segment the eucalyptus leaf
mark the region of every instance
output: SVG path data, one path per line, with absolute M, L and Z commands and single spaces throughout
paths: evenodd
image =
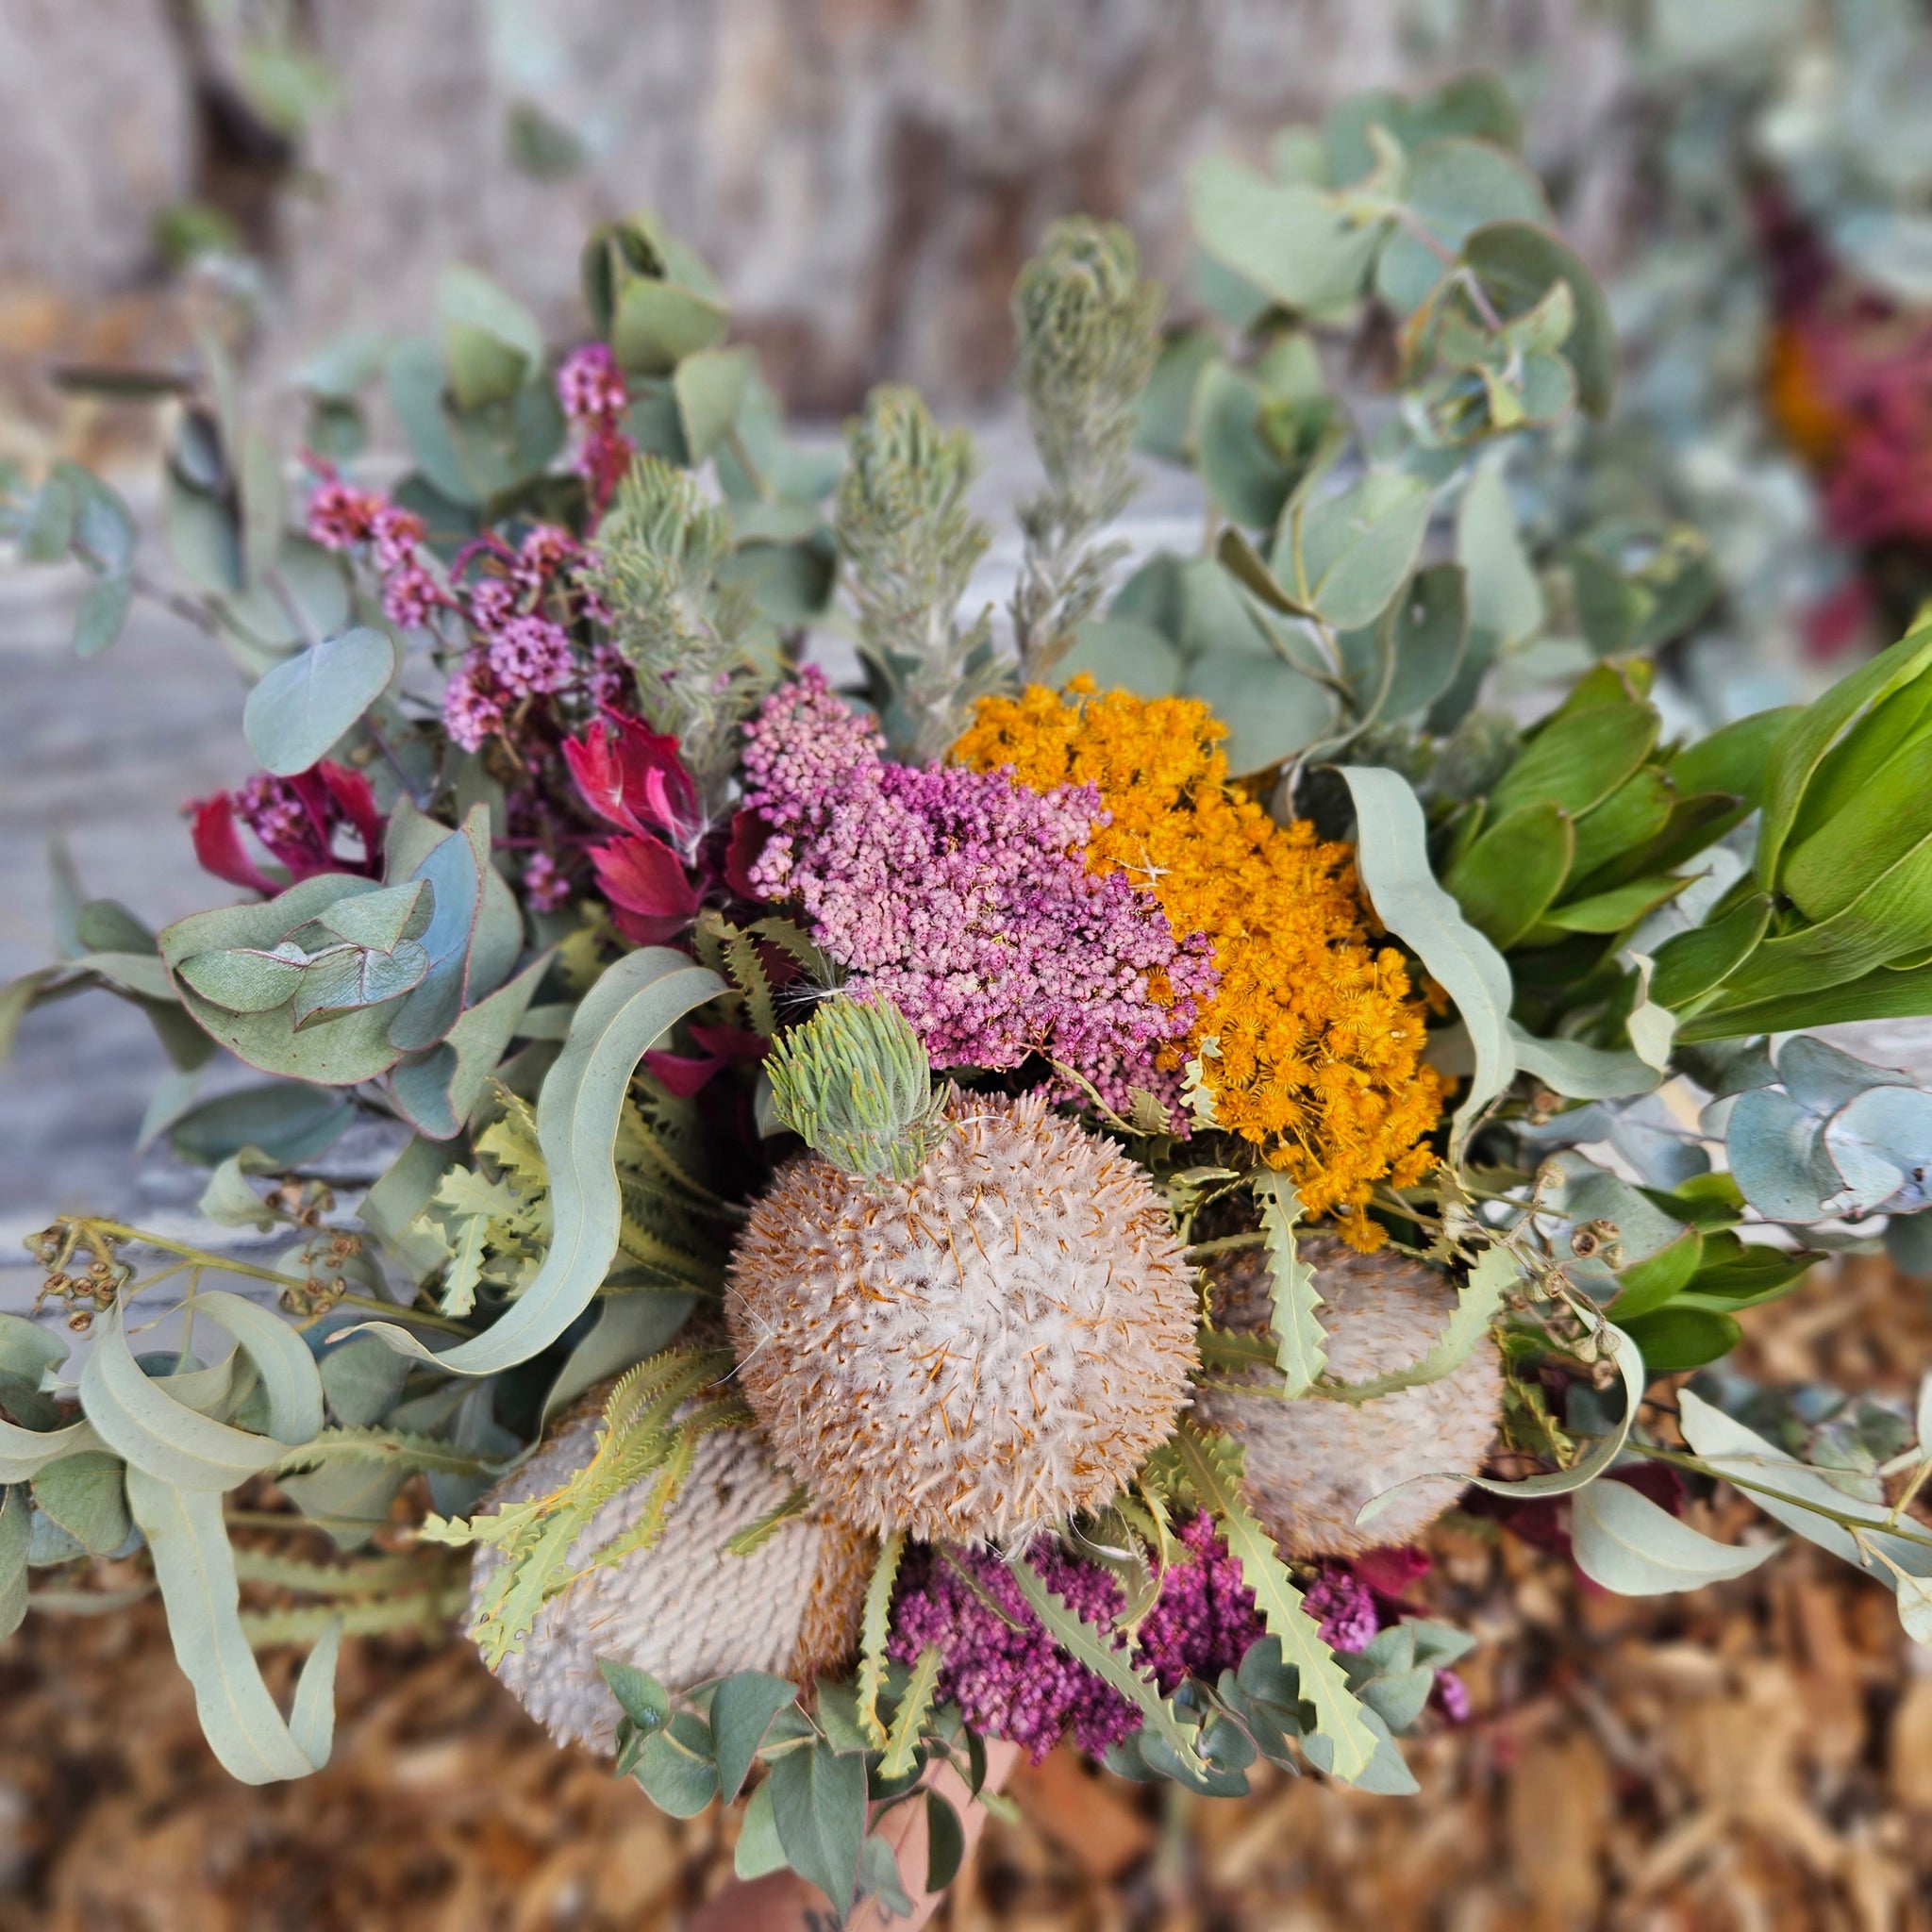
M 1362 885 L 1383 926 L 1417 953 L 1431 974 L 1448 991 L 1471 1038 L 1476 1067 L 1452 1123 L 1452 1150 L 1459 1150 L 1484 1109 L 1507 1088 L 1516 1071 L 1515 1044 L 1508 1019 L 1513 995 L 1508 968 L 1491 942 L 1466 921 L 1457 906 L 1433 876 L 1428 863 L 1425 821 L 1413 791 L 1400 774 L 1387 769 L 1345 766 L 1339 769 L 1353 799 L 1357 818 L 1357 865 Z
M 383 632 L 358 626 L 315 644 L 270 671 L 250 693 L 243 714 L 243 728 L 250 749 L 267 771 L 284 777 L 308 771 L 352 728 L 389 684 L 396 670 L 395 645 Z
M 1749 1574 L 1779 1550 L 1777 1542 L 1735 1546 L 1719 1543 L 1664 1510 L 1633 1486 L 1606 1476 L 1576 1491 L 1571 1506 L 1571 1540 L 1576 1564 L 1593 1582 L 1623 1596 L 1652 1595 L 1699 1588 Z
M 776 1830 L 791 1867 L 825 1895 L 836 1912 L 842 1916 L 854 1899 L 860 1851 L 867 1825 L 867 1776 L 863 1757 L 837 1752 L 822 1742 L 783 1754 L 771 1767 L 769 1777 Z
M 285 1721 L 269 1694 L 240 1623 L 238 1578 L 217 1494 L 176 1489 L 138 1468 L 129 1468 L 126 1484 L 129 1507 L 149 1545 L 177 1662 L 192 1685 L 203 1733 L 224 1768 L 242 1783 L 260 1784 L 305 1776 L 326 1763 L 333 1740 L 332 1695 L 338 1640 L 332 1631 L 311 1652 L 299 1679 L 291 1720 Z
M 0 1487 L 0 1641 L 11 1636 L 24 1620 L 29 1604 L 29 1554 L 32 1531 L 32 1507 L 25 1488 L 19 1486 Z
M 544 1080 L 537 1109 L 539 1142 L 552 1181 L 553 1242 L 538 1273 L 509 1310 L 489 1331 L 438 1355 L 396 1324 L 363 1324 L 398 1352 L 458 1374 L 489 1374 L 528 1359 L 558 1338 L 594 1296 L 616 1252 L 622 1205 L 612 1158 L 619 1121 L 632 1072 L 641 1058 L 684 1014 L 726 990 L 721 977 L 669 948 L 648 947 L 627 955 L 608 967 L 579 1006 L 561 1054 Z
M 89 1555 L 107 1557 L 127 1541 L 131 1524 L 125 1493 L 125 1466 L 118 1457 L 105 1452 L 90 1451 L 57 1461 L 42 1472 L 32 1484 L 34 1506 L 56 1523 Z
M 721 1681 L 712 1695 L 709 1715 L 720 1796 L 726 1805 L 736 1801 L 774 1716 L 796 1700 L 796 1689 L 790 1681 L 762 1672 L 741 1672 Z

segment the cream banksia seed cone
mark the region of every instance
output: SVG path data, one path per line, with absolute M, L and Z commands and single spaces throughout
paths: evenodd
M 782 1523 L 746 1556 L 733 1555 L 724 1544 L 783 1505 L 794 1487 L 755 1430 L 741 1426 L 705 1433 L 658 1541 L 604 1568 L 589 1568 L 539 1612 L 522 1648 L 500 1659 L 497 1675 L 558 1743 L 577 1742 L 609 1754 L 622 1712 L 599 1670 L 599 1659 L 610 1658 L 643 1669 L 675 1691 L 740 1671 L 765 1671 L 806 1686 L 846 1662 L 857 1644 L 860 1607 L 876 1552 L 871 1539 L 814 1509 Z M 586 1403 L 562 1422 L 537 1453 L 478 1506 L 484 1512 L 555 1492 L 591 1460 L 603 1411 L 601 1400 Z M 663 1476 L 658 1471 L 620 1493 L 600 1508 L 570 1554 L 580 1568 L 641 1519 Z M 503 1557 L 485 1546 L 473 1565 L 471 1603 L 474 1617 Z
M 1464 1486 L 1452 1479 L 1414 1482 L 1368 1525 L 1357 1525 L 1357 1514 L 1370 1499 L 1418 1475 L 1479 1469 L 1495 1440 L 1503 1391 L 1500 1350 L 1487 1335 L 1466 1359 L 1444 1377 L 1357 1404 L 1318 1395 L 1286 1402 L 1268 1394 L 1204 1389 L 1196 1399 L 1201 1418 L 1238 1438 L 1245 1449 L 1245 1499 L 1286 1556 L 1348 1556 L 1380 1545 L 1411 1541 L 1454 1502 Z M 1428 1266 L 1386 1252 L 1363 1256 L 1326 1237 L 1303 1239 L 1301 1257 L 1315 1269 L 1329 1374 L 1342 1383 L 1357 1383 L 1414 1365 L 1429 1352 L 1456 1304 L 1454 1287 Z M 1268 1265 L 1257 1250 L 1215 1268 L 1215 1321 L 1236 1330 L 1265 1330 L 1272 1312 Z
M 910 1179 L 858 1179 L 818 1154 L 793 1162 L 755 1208 L 732 1261 L 725 1306 L 741 1390 L 779 1455 L 821 1503 L 852 1524 L 932 1540 L 1005 1540 L 1106 1503 L 1172 1429 L 1195 1363 L 1196 1289 L 1166 1208 L 1142 1171 L 1111 1145 L 1049 1110 L 1044 1097 L 951 1095 L 923 1164 Z

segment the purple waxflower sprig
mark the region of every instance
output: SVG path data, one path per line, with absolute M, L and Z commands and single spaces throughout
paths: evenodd
M 1209 942 L 1198 935 L 1177 940 L 1155 899 L 1119 872 L 1103 877 L 1087 870 L 1084 848 L 1106 816 L 1091 786 L 1035 792 L 1002 774 L 891 764 L 876 724 L 846 708 L 814 668 L 796 682 L 772 694 L 748 728 L 743 762 L 747 806 L 773 834 L 751 869 L 750 881 L 765 897 L 800 904 L 820 947 L 848 971 L 856 994 L 891 999 L 913 1024 L 936 1066 L 1008 1068 L 1038 1052 L 1078 1071 L 1110 1106 L 1127 1110 L 1137 1087 L 1172 1105 L 1179 1101 L 1180 1069 L 1161 1048 L 1184 1037 L 1216 979 Z

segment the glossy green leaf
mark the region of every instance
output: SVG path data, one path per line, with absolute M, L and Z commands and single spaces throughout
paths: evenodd
M 1687 1227 L 1674 1241 L 1621 1271 L 1622 1289 L 1609 1308 L 1620 1327 L 1664 1306 L 1690 1286 L 1703 1261 L 1706 1242 L 1705 1233 L 1695 1225 Z
M 1680 1011 L 1721 985 L 1753 951 L 1767 930 L 1773 905 L 1768 896 L 1760 893 L 1750 896 L 1719 920 L 1673 937 L 1657 949 L 1650 996 L 1660 1004 Z
M 1932 625 L 1913 630 L 1878 657 L 1842 679 L 1797 716 L 1789 728 L 1776 736 L 1768 759 L 1756 866 L 1760 882 L 1770 891 L 1781 878 L 1785 844 L 1796 822 L 1806 792 L 1827 760 L 1879 707 L 1932 669 Z
M 1500 950 L 1507 950 L 1533 925 L 1557 895 L 1570 873 L 1576 832 L 1568 814 L 1554 802 L 1539 802 L 1522 806 L 1491 824 L 1446 874 L 1443 883 L 1472 924 Z
M 964 1829 L 953 1806 L 938 1790 L 928 1789 L 924 1798 L 927 1824 L 927 1866 L 924 1887 L 929 1893 L 942 1893 L 955 1879 L 963 1861 L 966 1847 Z
M 309 647 L 269 672 L 251 691 L 244 708 L 243 728 L 250 749 L 265 769 L 280 776 L 308 771 L 351 728 L 388 686 L 396 669 L 395 645 L 385 633 L 359 626 Z
M 1550 908 L 1540 922 L 1538 930 L 1527 936 L 1528 943 L 1547 943 L 1546 932 L 1614 934 L 1622 932 L 1687 888 L 1688 879 L 1652 878 L 1638 880 Z
M 555 1341 L 590 1303 L 616 1254 L 622 1207 L 613 1161 L 618 1123 L 631 1074 L 641 1058 L 686 1012 L 726 991 L 723 979 L 672 949 L 652 946 L 625 956 L 608 968 L 578 1007 L 562 1052 L 545 1078 L 537 1108 L 539 1141 L 551 1177 L 554 1240 L 538 1273 L 508 1312 L 490 1330 L 438 1356 L 397 1324 L 364 1324 L 399 1352 L 460 1374 L 488 1374 L 527 1359 Z
M 1584 1574 L 1605 1589 L 1625 1596 L 1659 1594 L 1698 1588 L 1747 1574 L 1779 1550 L 1776 1542 L 1739 1546 L 1721 1544 L 1664 1510 L 1630 1484 L 1606 1478 L 1577 1491 L 1571 1506 L 1571 1540 L 1575 1561 Z
M 1642 1351 L 1646 1363 L 1654 1373 L 1663 1374 L 1684 1372 L 1707 1365 L 1728 1355 L 1740 1342 L 1743 1334 L 1736 1319 L 1725 1313 L 1674 1304 L 1650 1313 L 1630 1317 L 1625 1331 Z
M 1437 883 L 1428 866 L 1425 821 L 1412 790 L 1399 774 L 1387 769 L 1345 766 L 1339 769 L 1351 792 L 1357 818 L 1357 867 L 1362 885 L 1383 926 L 1417 953 L 1433 977 L 1448 991 L 1472 1039 L 1476 1065 L 1452 1124 L 1452 1148 L 1459 1150 L 1482 1111 L 1507 1087 L 1516 1070 L 1514 1042 L 1507 1020 L 1513 993 L 1507 966 L 1491 942 L 1465 920 L 1454 899 Z
M 1642 702 L 1625 701 L 1561 712 L 1547 722 L 1526 744 L 1490 798 L 1490 814 L 1497 817 L 1530 802 L 1552 800 L 1578 818 L 1605 801 L 1640 768 L 1657 741 L 1658 718 L 1653 708 Z
M 1668 824 L 1676 799 L 1668 780 L 1651 765 L 1641 766 L 1616 791 L 1578 820 L 1573 874 L 1572 897 L 1587 894 L 1613 862 L 1633 852 L 1647 848 Z
M 1496 309 L 1507 321 L 1533 310 L 1557 280 L 1568 284 L 1575 308 L 1574 322 L 1560 352 L 1574 371 L 1579 400 L 1589 414 L 1600 420 L 1607 414 L 1615 391 L 1618 361 L 1614 325 L 1606 299 L 1583 259 L 1553 231 L 1525 220 L 1501 220 L 1476 227 L 1465 240 L 1461 259 L 1476 273 Z
M 1733 792 L 1753 809 L 1762 801 L 1773 750 L 1803 709 L 1793 706 L 1761 710 L 1722 727 L 1676 753 L 1668 762 L 1665 770 L 1683 797 L 1708 792 Z

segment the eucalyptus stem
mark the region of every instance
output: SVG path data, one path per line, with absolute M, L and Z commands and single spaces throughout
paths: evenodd
M 1798 1496 L 1740 1475 L 1726 1468 L 1719 1468 L 1693 1455 L 1635 1441 L 1627 1446 L 1644 1457 L 1731 1484 L 1737 1489 L 1815 1514 L 1857 1535 L 1877 1531 L 1932 1549 L 1932 1534 L 1882 1524 Z

